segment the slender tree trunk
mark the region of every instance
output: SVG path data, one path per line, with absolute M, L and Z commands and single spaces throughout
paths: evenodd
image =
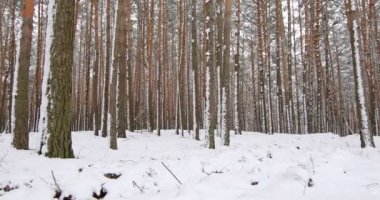
M 28 118 L 29 114 L 28 103 L 29 73 L 29 69 L 31 53 L 31 46 L 33 26 L 34 0 L 23 0 L 23 7 L 22 16 L 23 20 L 21 30 L 20 46 L 18 56 L 18 61 L 16 62 L 18 70 L 16 92 L 14 109 L 15 107 L 15 122 L 14 131 L 13 144 L 16 149 L 29 149 L 29 139 Z
M 281 133 L 285 131 L 285 116 L 284 112 L 283 93 L 283 87 L 282 83 L 281 68 L 284 66 L 281 66 L 281 60 L 283 55 L 281 53 L 281 41 L 285 39 L 281 37 L 281 26 L 283 22 L 282 21 L 282 9 L 281 0 L 276 0 L 276 35 L 275 39 L 276 43 L 276 57 L 277 77 L 277 90 L 278 118 L 277 118 L 279 126 L 279 132 L 282 132 Z
M 357 18 L 360 13 L 356 10 L 354 5 L 352 4 L 351 0 L 345 0 L 345 6 L 348 23 L 348 27 L 350 38 L 354 76 L 355 88 L 355 93 L 356 109 L 359 125 L 359 131 L 361 143 L 361 148 L 369 147 L 373 147 L 375 146 L 371 132 L 369 132 L 368 122 L 368 118 L 366 108 L 362 75 L 361 70 L 360 59 L 359 61 L 360 55 L 360 39 L 359 32 L 360 34 L 360 29 Z
M 98 27 L 99 23 L 98 11 L 99 9 L 98 4 L 98 0 L 93 0 L 93 8 L 95 12 L 94 13 L 94 21 L 95 27 L 94 25 L 95 39 L 95 60 L 93 68 L 93 74 L 92 81 L 93 79 L 92 86 L 92 115 L 91 120 L 93 121 L 94 127 L 94 133 L 97 137 L 99 135 L 100 123 L 100 114 L 98 96 L 98 77 L 100 65 L 99 64 L 100 52 L 99 35 L 99 31 Z
M 153 132 L 153 103 L 152 101 L 153 97 L 152 89 L 153 75 L 153 44 L 154 24 L 154 0 L 150 0 L 149 17 L 148 33 L 147 56 L 148 72 L 147 93 L 147 120 L 148 130 L 149 132 Z
M 158 24 L 158 31 L 157 29 L 158 35 L 158 51 L 157 66 L 157 70 L 156 93 L 157 102 L 156 103 L 157 112 L 156 115 L 156 119 L 157 135 L 160 136 L 161 134 L 161 105 L 161 78 L 161 68 L 163 52 L 162 51 L 162 29 L 163 11 L 163 7 L 162 0 L 159 0 L 159 5 Z
M 119 51 L 121 42 L 117 41 L 120 39 L 120 30 L 121 29 L 117 30 L 117 27 L 121 28 L 122 22 L 123 20 L 121 16 L 122 16 L 123 8 L 118 6 L 121 4 L 123 0 L 119 0 L 116 6 L 115 19 L 114 17 L 115 22 L 115 26 L 113 34 L 112 53 L 112 65 L 111 63 L 112 69 L 111 73 L 110 96 L 110 106 L 109 111 L 111 120 L 110 125 L 110 148 L 116 150 L 117 148 L 117 138 L 118 134 L 117 125 L 117 91 L 119 63 L 120 62 L 119 55 Z
M 241 121 L 240 123 L 241 116 L 240 105 L 241 107 L 240 90 L 240 0 L 236 0 L 237 5 L 236 18 L 237 18 L 236 22 L 237 32 L 235 33 L 236 41 L 236 50 L 234 58 L 234 82 L 235 80 L 234 89 L 235 89 L 234 96 L 234 104 L 235 102 L 234 109 L 234 114 L 235 118 L 234 122 L 235 124 L 234 131 L 235 129 L 235 134 L 237 134 L 241 135 Z
M 102 137 L 106 137 L 108 134 L 107 135 L 108 129 L 108 123 L 109 95 L 109 85 L 111 61 L 111 50 L 111 36 L 110 31 L 111 27 L 110 12 L 110 8 L 111 4 L 110 0 L 107 0 L 106 11 L 106 51 L 105 68 L 104 87 L 103 100 L 103 104 L 102 125 Z
M 11 133 L 13 128 L 12 125 L 12 116 L 13 96 L 12 98 L 14 84 L 14 80 L 15 62 L 16 39 L 15 32 L 16 26 L 15 22 L 16 16 L 16 9 L 17 1 L 15 1 L 9 6 L 12 6 L 10 10 L 11 10 L 10 23 L 10 32 L 11 30 L 10 37 L 10 42 L 8 56 L 9 72 L 9 76 L 8 97 L 8 116 L 7 133 Z
M 221 82 L 222 86 L 222 124 L 223 128 L 222 129 L 222 133 L 224 144 L 228 146 L 230 142 L 230 133 L 232 122 L 231 114 L 232 110 L 231 108 L 230 89 L 229 85 L 230 83 L 230 65 L 231 33 L 231 24 L 232 4 L 232 0 L 226 0 L 225 3 L 224 29 L 224 42 L 223 47 L 224 45 L 223 67 L 221 72 L 222 74 L 222 78 Z
M 197 23 L 196 19 L 197 11 L 197 0 L 192 0 L 192 19 L 191 24 L 192 34 L 192 63 L 193 85 L 193 129 L 194 135 L 196 140 L 200 140 L 199 133 L 199 121 L 200 121 L 199 117 L 200 109 L 200 103 L 198 99 L 199 91 L 198 84 L 199 80 L 198 75 L 198 50 L 197 29 Z
M 129 124 L 128 128 L 131 133 L 135 130 L 134 117 L 135 119 L 134 110 L 133 94 L 132 79 L 132 48 L 133 50 L 132 25 L 131 14 L 132 4 L 131 0 L 128 0 L 127 3 L 128 4 L 127 11 L 127 16 L 128 14 L 127 21 L 127 25 L 128 31 L 127 29 L 128 43 L 128 54 L 127 63 L 128 67 L 127 76 L 128 98 L 128 120 Z
M 206 43 L 205 47 L 206 67 L 205 87 L 206 87 L 205 91 L 206 95 L 205 102 L 206 102 L 205 109 L 205 125 L 206 133 L 208 136 L 208 148 L 215 149 L 215 138 L 213 118 L 212 100 L 214 93 L 213 64 L 213 58 L 214 54 L 213 47 L 213 22 L 214 24 L 213 15 L 213 2 L 209 1 L 204 1 L 205 17 L 205 34 Z

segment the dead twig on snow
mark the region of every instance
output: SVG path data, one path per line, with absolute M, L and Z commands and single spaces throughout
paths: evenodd
M 133 186 L 139 189 L 141 193 L 145 193 L 144 192 L 143 188 L 138 185 L 135 181 L 131 182 L 133 183 Z
M 171 174 L 177 181 L 178 183 L 182 185 L 181 181 L 177 178 L 175 174 L 163 163 L 165 162 L 161 162 L 162 164 Z

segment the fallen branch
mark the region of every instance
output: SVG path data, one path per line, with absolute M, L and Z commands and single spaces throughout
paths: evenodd
M 216 170 L 209 172 L 208 172 L 203 168 L 202 167 L 202 172 L 208 175 L 215 174 L 213 173 L 218 174 L 223 174 L 223 170 Z
M 303 183 L 304 187 L 303 194 L 305 197 L 306 191 L 306 190 L 308 183 L 304 178 L 296 174 L 295 177 L 299 179 L 297 180 L 299 180 L 303 181 L 304 185 Z
M 57 182 L 53 171 L 51 171 L 51 172 L 53 179 L 54 182 L 57 190 L 61 192 L 60 186 L 59 186 Z
M 141 193 L 145 193 L 144 192 L 143 188 L 138 185 L 135 181 L 131 182 L 133 183 L 133 186 L 139 189 Z
M 55 190 L 55 194 L 53 198 L 59 199 L 61 197 L 62 193 L 62 191 L 56 180 L 55 176 L 53 171 L 51 171 L 51 172 L 53 179 L 56 189 Z
M 171 174 L 178 182 L 178 183 L 182 185 L 181 181 L 177 178 L 175 174 L 163 163 L 165 162 L 161 162 L 162 164 Z

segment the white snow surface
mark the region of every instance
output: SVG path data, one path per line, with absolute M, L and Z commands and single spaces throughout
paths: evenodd
M 109 138 L 95 137 L 92 132 L 73 132 L 73 148 L 77 159 L 51 159 L 37 155 L 36 150 L 21 151 L 11 148 L 11 135 L 0 134 L 0 189 L 0 200 L 28 199 L 32 200 L 53 199 L 55 186 L 52 176 L 52 170 L 59 186 L 63 192 L 60 199 L 70 194 L 77 200 L 93 199 L 92 192 L 99 192 L 102 185 L 108 192 L 104 199 L 129 199 L 198 200 L 209 199 L 227 200 L 242 199 L 269 200 L 273 199 L 290 200 L 304 199 L 311 200 L 362 200 L 380 200 L 380 150 L 373 148 L 361 149 L 358 135 L 342 137 L 330 134 L 297 135 L 279 134 L 269 135 L 245 132 L 241 135 L 231 134 L 231 147 L 226 147 L 216 140 L 217 150 L 206 149 L 203 141 L 196 141 L 188 135 L 184 137 L 178 136 L 171 130 L 163 130 L 161 138 L 152 133 L 128 133 L 128 139 L 118 139 L 119 150 L 108 149 Z M 38 146 L 40 135 L 31 133 L 31 147 Z M 119 179 L 107 179 L 103 173 L 121 173 Z M 165 163 L 183 184 L 179 184 L 161 162 Z M 19 188 L 6 192 L 2 189 L 7 185 Z M 307 187 L 307 181 L 312 178 L 313 186 Z M 380 137 L 375 137 L 375 143 L 380 144 Z M 134 181 L 143 192 L 133 185 Z

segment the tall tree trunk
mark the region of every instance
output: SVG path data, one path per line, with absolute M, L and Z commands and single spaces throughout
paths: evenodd
M 43 5 L 41 1 L 39 1 L 38 4 L 38 21 L 37 42 L 37 48 L 36 69 L 34 79 L 35 77 L 34 88 L 34 111 L 32 114 L 34 116 L 30 117 L 33 119 L 32 125 L 33 123 L 33 131 L 38 131 L 38 124 L 40 117 L 39 112 L 40 114 L 41 98 L 41 84 L 42 74 L 41 70 L 43 62 L 43 29 L 43 23 L 44 25 L 43 18 Z
M 158 43 L 157 69 L 156 92 L 156 98 L 157 100 L 156 105 L 157 111 L 156 115 L 156 119 L 157 135 L 160 136 L 161 134 L 161 105 L 161 78 L 161 67 L 163 54 L 162 49 L 162 30 L 163 10 L 163 5 L 162 0 L 159 0 L 159 5 L 158 24 L 158 31 L 157 29 L 158 35 L 157 37 Z
M 117 80 L 117 89 L 116 93 L 117 99 L 117 127 L 118 137 L 125 138 L 126 136 L 125 129 L 126 131 L 125 109 L 125 105 L 126 101 L 125 100 L 126 82 L 127 54 L 127 23 L 126 25 L 127 19 L 127 1 L 123 0 L 120 0 L 118 6 L 119 6 L 118 11 L 117 21 L 116 28 L 116 32 L 118 33 L 118 37 L 115 39 L 117 43 L 117 48 L 115 48 L 115 53 L 114 55 L 117 60 L 118 67 Z
M 58 1 L 55 3 L 56 7 L 56 14 L 54 24 L 53 26 L 54 36 L 52 43 L 51 53 L 56 56 L 51 57 L 50 61 L 51 65 L 51 106 L 48 113 L 49 120 L 48 121 L 48 131 L 50 135 L 48 142 L 48 149 L 47 156 L 52 157 L 69 158 L 73 158 L 74 154 L 72 149 L 71 134 L 71 128 L 70 130 L 71 120 L 70 110 L 71 104 L 71 77 L 73 61 L 74 37 L 74 20 L 75 0 L 67 0 L 65 1 Z
M 106 11 L 106 49 L 105 70 L 104 84 L 103 103 L 102 124 L 102 137 L 106 137 L 108 134 L 107 135 L 108 129 L 108 117 L 109 111 L 108 113 L 109 105 L 109 85 L 111 61 L 111 50 L 111 36 L 110 32 L 111 26 L 111 22 L 110 18 L 111 18 L 110 10 L 111 4 L 110 0 L 107 0 Z
M 115 19 L 115 25 L 113 33 L 112 52 L 112 64 L 111 62 L 112 69 L 111 73 L 110 96 L 110 103 L 109 101 L 110 106 L 109 110 L 110 118 L 110 148 L 116 150 L 117 148 L 117 113 L 118 115 L 117 108 L 117 91 L 119 63 L 120 62 L 119 55 L 120 44 L 122 44 L 118 41 L 120 38 L 120 30 L 121 29 L 117 30 L 117 27 L 121 28 L 120 26 L 122 25 L 121 21 L 123 20 L 121 17 L 123 8 L 118 6 L 121 4 L 123 0 L 119 0 L 116 5 L 116 9 L 115 16 L 114 21 Z
M 221 82 L 222 82 L 223 60 L 223 45 L 222 47 L 223 41 L 223 4 L 224 0 L 217 0 L 216 3 L 216 28 L 217 34 L 216 32 L 215 55 L 215 61 L 217 72 L 217 126 L 217 136 L 222 136 L 222 131 L 223 126 L 222 123 L 223 119 L 222 115 L 223 105 L 222 100 L 223 102 L 222 91 L 222 86 Z
M 199 83 L 198 72 L 198 50 L 197 29 L 197 23 L 196 19 L 197 11 L 196 7 L 197 9 L 196 3 L 197 5 L 197 0 L 192 0 L 192 19 L 191 23 L 192 41 L 192 63 L 193 85 L 193 129 L 194 135 L 196 140 L 200 140 L 199 133 L 199 124 L 200 118 L 199 120 L 200 107 L 200 103 L 198 99 L 199 92 L 198 81 Z
M 18 70 L 16 92 L 14 109 L 15 121 L 14 131 L 13 144 L 16 149 L 29 149 L 29 139 L 28 118 L 29 114 L 28 103 L 29 73 L 29 69 L 31 53 L 31 46 L 33 26 L 34 0 L 23 0 L 23 8 L 22 15 L 23 21 L 21 29 L 21 35 L 19 47 L 20 52 L 18 54 L 18 61 L 16 62 Z
M 359 57 L 360 59 L 360 49 L 361 51 L 360 42 L 360 38 L 359 34 L 360 32 L 360 27 L 357 20 L 359 13 L 355 8 L 354 4 L 349 0 L 345 0 L 345 7 L 348 23 L 348 28 L 349 32 L 352 55 L 353 69 L 354 73 L 355 91 L 355 95 L 356 109 L 359 125 L 359 131 L 361 143 L 361 148 L 369 147 L 373 147 L 375 146 L 371 132 L 369 132 L 367 111 L 364 93 L 364 89 L 360 62 Z
M 232 0 L 226 0 L 225 3 L 224 29 L 224 42 L 223 47 L 224 45 L 223 67 L 221 72 L 222 74 L 222 78 L 221 82 L 222 86 L 222 114 L 222 133 L 224 144 L 228 146 L 230 142 L 230 133 L 232 122 L 231 114 L 232 110 L 231 108 L 230 89 L 230 65 L 231 33 L 231 24 L 232 4 Z
M 282 31 L 283 20 L 282 15 L 282 7 L 281 0 L 276 0 L 276 35 L 275 39 L 276 45 L 276 56 L 277 78 L 277 98 L 278 116 L 277 120 L 279 125 L 279 132 L 285 132 L 285 121 L 284 106 L 283 89 L 281 68 L 282 68 L 281 62 L 283 54 L 281 54 L 282 48 L 285 48 L 281 45 L 283 44 L 282 41 L 286 38 L 283 38 L 281 33 Z
M 150 0 L 149 15 L 148 32 L 147 57 L 148 71 L 147 92 L 147 122 L 148 130 L 149 132 L 153 132 L 153 103 L 152 101 L 153 97 L 152 89 L 153 75 L 153 44 L 154 24 L 154 0 Z
M 128 31 L 127 29 L 128 43 L 127 41 L 128 45 L 127 44 L 128 49 L 128 53 L 127 63 L 128 67 L 127 76 L 128 98 L 128 104 L 128 121 L 129 125 L 128 128 L 131 133 L 135 130 L 134 117 L 135 119 L 134 110 L 133 94 L 132 79 L 132 51 L 133 47 L 132 28 L 133 27 L 131 18 L 132 4 L 131 0 L 128 0 L 127 3 L 128 4 L 127 9 L 127 16 L 128 14 L 127 21 L 127 25 Z
M 89 130 L 92 129 L 92 123 L 91 106 L 90 97 L 91 87 L 90 89 L 91 83 L 90 85 L 91 62 L 92 56 L 91 57 L 91 52 L 92 24 L 92 18 L 93 8 L 92 3 L 87 3 L 86 8 L 87 6 L 87 11 L 86 18 L 87 16 L 86 23 L 86 48 L 85 46 L 86 52 L 86 59 L 85 86 L 85 99 L 84 106 L 85 110 L 84 115 L 84 120 L 85 124 L 84 126 L 85 130 Z
M 92 110 L 91 120 L 93 121 L 94 127 L 94 133 L 97 137 L 99 135 L 100 123 L 100 114 L 98 100 L 98 77 L 100 65 L 99 64 L 100 53 L 99 36 L 99 28 L 98 30 L 99 20 L 98 13 L 99 9 L 98 4 L 98 0 L 93 0 L 93 8 L 95 12 L 94 13 L 94 21 L 95 27 L 94 25 L 95 39 L 95 60 L 93 68 L 92 87 L 92 107 L 91 112 Z
M 214 52 L 213 47 L 213 22 L 214 24 L 213 15 L 213 1 L 204 1 L 205 17 L 205 33 L 206 41 L 205 48 L 206 66 L 205 87 L 206 87 L 205 91 L 206 95 L 205 102 L 206 102 L 205 109 L 205 125 L 206 133 L 208 136 L 208 148 L 215 149 L 215 138 L 213 118 L 215 117 L 211 116 L 214 114 L 212 107 L 213 102 L 212 99 L 214 95 L 214 91 L 213 64 L 213 60 Z
M 241 117 L 240 105 L 241 107 L 240 87 L 240 0 L 235 1 L 237 2 L 236 21 L 237 32 L 235 33 L 236 41 L 236 50 L 234 58 L 234 82 L 235 80 L 234 89 L 235 89 L 234 96 L 234 114 L 235 118 L 234 122 L 235 126 L 234 125 L 235 134 L 237 134 L 241 135 L 241 125 L 240 121 Z
M 11 30 L 10 37 L 10 42 L 8 56 L 8 62 L 9 66 L 8 68 L 9 72 L 9 76 L 8 97 L 8 116 L 7 133 L 11 133 L 13 128 L 12 125 L 12 115 L 13 97 L 12 97 L 14 85 L 15 59 L 16 42 L 16 38 L 15 33 L 16 25 L 15 21 L 16 17 L 17 1 L 15 1 L 9 6 L 12 6 L 10 10 L 11 14 L 10 19 L 10 32 Z

